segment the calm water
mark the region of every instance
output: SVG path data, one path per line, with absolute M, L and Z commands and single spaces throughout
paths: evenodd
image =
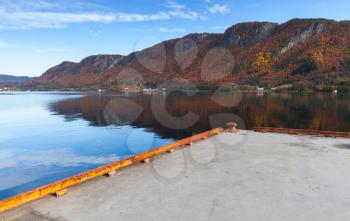
M 249 129 L 254 126 L 262 126 L 304 128 L 327 130 L 350 131 L 350 96 L 345 94 L 338 95 L 309 93 L 270 94 L 199 94 L 188 96 L 184 94 L 154 95 L 105 95 L 101 96 L 85 94 L 51 93 L 6 93 L 0 95 L 0 178 L 0 200 L 5 198 L 63 178 L 133 155 L 218 126 L 222 126 L 229 121 L 235 121 L 239 123 L 240 127 Z

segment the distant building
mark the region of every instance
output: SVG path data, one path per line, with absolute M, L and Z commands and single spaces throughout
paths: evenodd
M 257 91 L 264 91 L 264 88 L 261 88 L 257 86 Z

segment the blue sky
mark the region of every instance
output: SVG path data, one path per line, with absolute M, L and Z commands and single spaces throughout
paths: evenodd
M 167 39 L 179 37 L 195 32 L 222 32 L 228 27 L 236 23 L 248 21 L 271 21 L 281 23 L 293 18 L 316 18 L 320 17 L 341 20 L 350 20 L 350 1 L 348 0 L 258 0 L 168 0 L 164 1 L 156 0 L 145 1 L 137 0 L 124 1 L 120 0 L 23 0 L 0 0 L 0 74 L 39 76 L 48 68 L 67 60 L 76 62 L 89 55 L 96 54 L 127 54 Z

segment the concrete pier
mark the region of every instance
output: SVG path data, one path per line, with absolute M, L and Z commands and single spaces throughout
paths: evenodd
M 158 220 L 222 220 L 257 221 L 263 220 L 308 221 L 312 220 L 323 221 L 341 221 L 350 219 L 350 139 L 336 138 L 326 138 L 241 131 L 237 134 L 223 133 L 152 160 L 149 164 L 140 164 L 119 170 L 117 175 L 110 177 L 101 177 L 69 189 L 68 194 L 59 198 L 48 197 L 4 213 L 0 215 L 0 221 L 43 221 L 58 220 L 73 221 Z

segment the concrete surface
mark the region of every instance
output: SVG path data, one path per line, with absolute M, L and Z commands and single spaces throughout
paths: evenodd
M 306 221 L 315 220 L 319 221 L 350 220 L 350 139 L 320 138 L 304 136 L 259 133 L 242 131 L 237 134 L 224 133 L 170 154 L 166 154 L 149 164 L 141 164 L 121 170 L 113 177 L 102 177 L 70 189 L 68 195 L 61 198 L 48 197 L 0 215 L 0 221 L 37 221 L 62 220 L 71 221 L 162 220 L 228 220 L 251 221 L 265 220 L 274 221 L 302 220 Z

